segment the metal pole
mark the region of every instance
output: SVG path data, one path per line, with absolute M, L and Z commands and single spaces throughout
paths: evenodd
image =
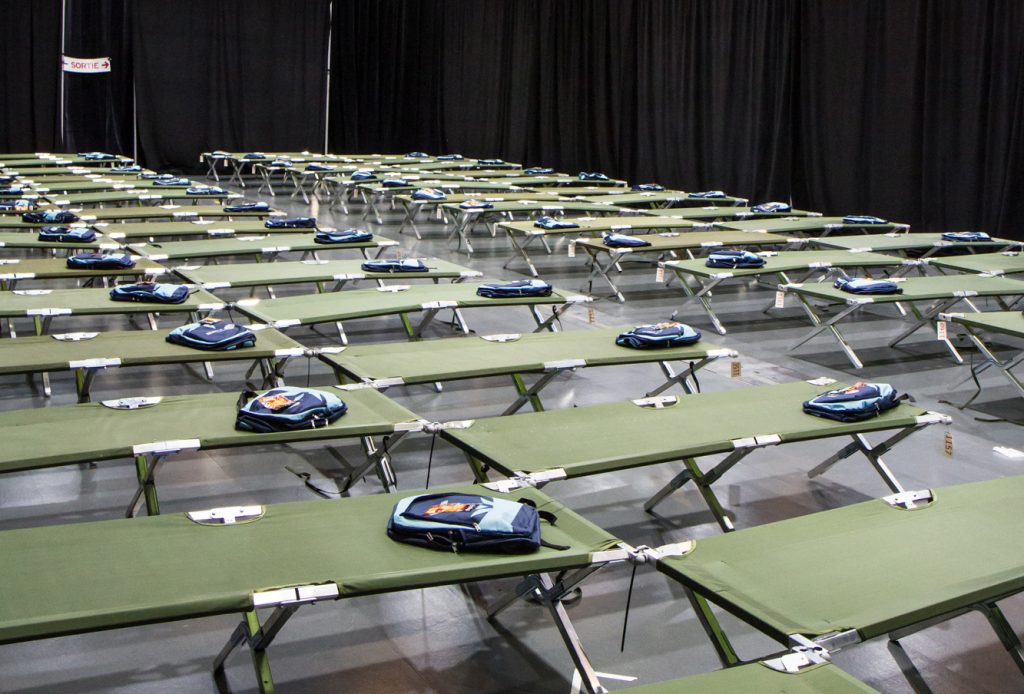
M 65 92 L 65 73 L 63 63 L 66 47 L 66 22 L 67 0 L 62 0 L 61 7 L 61 29 L 60 50 L 61 54 L 60 63 L 60 84 L 59 107 L 59 148 L 62 152 L 66 147 L 65 116 L 64 110 Z
M 333 0 L 330 0 L 328 4 L 328 31 L 326 74 L 325 105 L 323 153 L 327 155 L 328 151 L 330 112 L 331 68 L 332 55 L 333 17 Z

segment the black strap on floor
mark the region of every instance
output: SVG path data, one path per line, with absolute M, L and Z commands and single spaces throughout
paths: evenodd
M 620 652 L 623 652 L 626 638 L 629 612 L 637 567 L 637 563 L 634 561 L 632 568 L 631 576 L 627 593 L 627 598 L 623 624 L 622 634 L 620 644 Z

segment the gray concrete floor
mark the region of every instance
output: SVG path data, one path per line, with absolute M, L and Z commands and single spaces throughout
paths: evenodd
M 299 610 L 270 650 L 275 680 L 283 692 L 567 692 L 572 668 L 545 610 L 525 603 L 507 611 L 495 625 L 486 621 L 482 607 L 512 583 L 451 587 L 343 601 Z M 831 340 L 823 336 L 792 353 L 787 348 L 808 328 L 797 307 L 762 313 L 773 293 L 744 282 L 718 290 L 713 299 L 730 332 L 719 337 L 691 303 L 679 317 L 705 331 L 705 339 L 738 350 L 743 371 L 734 379 L 726 362 L 703 371 L 702 386 L 710 391 L 817 377 L 887 381 L 915 397 L 919 405 L 951 414 L 954 454 L 943 455 L 944 428 L 933 428 L 904 441 L 886 459 L 907 488 L 940 486 L 1021 473 L 1021 464 L 998 456 L 992 446 L 1024 447 L 1022 428 L 1011 423 L 976 421 L 977 416 L 1024 419 L 1024 404 L 993 374 L 984 376 L 985 390 L 972 409 L 960 411 L 940 401 L 965 401 L 974 387 L 957 384 L 968 372 L 952 362 L 926 329 L 899 350 L 884 347 L 903 325 L 891 314 L 877 311 L 849 324 L 848 334 L 867 365 L 855 373 Z M 0 692 L 207 692 L 214 688 L 209 666 L 237 621 L 225 616 L 0 647 Z M 570 614 L 598 670 L 651 682 L 717 669 L 718 662 L 680 589 L 652 570 L 638 570 L 625 651 L 618 651 L 629 571 L 618 567 L 593 576 Z M 272 503 L 315 498 L 284 465 L 310 471 L 323 487 L 344 478 L 344 470 L 318 446 L 248 448 L 180 456 L 160 470 L 161 509 L 166 513 L 237 503 Z M 821 443 L 761 450 L 728 474 L 718 492 L 740 528 L 849 504 L 887 493 L 869 465 L 855 458 L 810 481 L 805 471 L 828 452 Z M 629 543 L 651 545 L 717 534 L 718 528 L 693 490 L 673 496 L 652 517 L 640 505 L 675 472 L 667 465 L 558 483 L 546 491 Z M 6 475 L 0 482 L 0 529 L 117 518 L 136 483 L 127 460 Z M 1024 691 L 1024 680 L 980 617 L 966 616 L 905 639 L 906 650 L 921 673 L 919 691 L 999 693 Z M 678 288 L 657 285 L 652 267 L 632 264 L 620 276 L 627 303 L 599 298 L 592 313 L 576 308 L 561 321 L 565 330 L 638 324 L 667 318 L 680 304 Z M 243 367 L 219 366 L 213 384 L 198 369 L 178 367 L 121 369 L 99 374 L 93 397 L 233 391 L 241 389 Z M 422 416 L 436 420 L 497 413 L 514 392 L 507 380 L 484 379 L 448 384 L 441 394 L 427 387 L 388 390 L 389 394 Z M 472 258 L 456 252 L 438 224 L 422 224 L 423 240 L 397 232 L 397 210 L 372 231 L 401 241 L 402 255 L 443 257 L 484 272 L 487 278 L 520 278 L 520 264 L 501 270 L 509 251 L 506 240 L 478 233 Z M 640 396 L 661 374 L 652 366 L 585 370 L 558 379 L 544 393 L 549 408 L 613 401 Z M 842 668 L 885 693 L 915 691 L 882 641 L 841 650 L 834 659 Z M 10 377 L 0 380 L 0 408 L 44 407 L 74 403 L 73 379 L 54 374 L 54 397 L 44 399 L 38 385 Z M 561 246 L 553 256 L 536 256 L 543 276 L 558 287 L 586 290 L 583 258 L 569 259 Z M 420 436 L 395 455 L 400 487 L 410 489 L 424 485 L 430 440 Z M 467 312 L 469 323 L 480 334 L 529 330 L 533 324 L 524 310 Z M 461 454 L 438 440 L 432 459 L 431 485 L 466 481 L 471 477 Z M 354 322 L 346 327 L 353 343 L 403 340 L 399 322 L 381 319 Z M 745 658 L 770 653 L 776 646 L 734 618 L 722 618 Z M 272 203 L 294 214 L 313 214 L 333 226 L 368 226 L 357 214 L 346 216 L 279 196 Z M 315 362 L 291 364 L 289 383 L 315 386 L 333 383 L 330 371 Z M 256 690 L 247 652 L 232 657 L 226 675 L 232 691 Z M 333 332 L 300 329 L 291 334 L 305 344 L 332 344 Z M 1013 597 L 1005 606 L 1012 623 L 1024 629 L 1024 601 Z M 117 319 L 76 320 L 81 328 L 118 329 L 129 325 Z M 379 493 L 375 478 L 354 487 L 355 495 Z M 432 325 L 429 338 L 451 334 L 448 325 Z M 609 679 L 611 690 L 627 686 Z

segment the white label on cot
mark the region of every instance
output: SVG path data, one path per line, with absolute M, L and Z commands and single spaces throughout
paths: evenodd
M 785 303 L 786 293 L 780 290 L 776 292 L 775 298 L 775 302 L 774 307 L 780 309 L 785 307 Z
M 573 258 L 576 256 L 576 244 L 575 240 L 571 240 L 568 245 L 568 257 Z
M 665 279 L 665 269 L 663 266 L 659 266 L 656 271 L 656 283 L 663 283 Z
M 937 340 L 943 341 L 947 340 L 948 330 L 948 325 L 946 321 L 938 321 L 936 325 Z

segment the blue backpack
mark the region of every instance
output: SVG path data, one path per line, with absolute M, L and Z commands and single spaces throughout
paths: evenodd
M 37 239 L 42 242 L 85 243 L 89 243 L 97 240 L 95 228 L 89 227 L 44 226 L 39 228 Z
M 23 194 L 26 190 L 26 188 L 19 186 L 9 186 L 11 187 L 0 188 L 0 195 L 9 196 L 19 196 Z
M 868 294 L 883 295 L 902 294 L 903 290 L 897 283 L 887 280 L 879 280 L 863 278 L 856 278 L 842 277 L 835 280 L 834 287 L 848 293 L 857 294 Z
M 86 159 L 92 161 L 100 161 L 111 160 L 117 158 L 113 155 L 108 153 L 98 152 L 86 152 L 79 155 Z
M 607 181 L 609 180 L 608 176 L 602 173 L 598 172 L 589 172 L 581 171 L 578 175 L 578 179 L 585 181 Z
M 295 217 L 293 218 L 274 218 L 268 219 L 265 223 L 265 227 L 269 229 L 295 229 L 316 228 L 317 224 L 317 217 Z
M 333 171 L 334 167 L 333 166 L 314 163 L 309 163 L 305 168 L 306 171 L 313 171 L 318 172 Z
M 111 300 L 118 301 L 169 304 L 179 304 L 184 303 L 191 292 L 190 288 L 184 285 L 163 284 L 145 282 L 133 284 L 119 285 L 110 290 Z
M 385 273 L 409 273 L 426 272 L 430 269 L 422 260 L 408 259 L 390 259 L 386 260 L 373 260 L 365 262 L 361 264 L 361 269 L 366 272 Z
M 764 258 L 748 251 L 734 250 L 720 250 L 712 252 L 708 256 L 705 265 L 712 268 L 748 269 L 761 268 L 767 263 Z
M 423 152 L 414 151 L 405 154 L 404 157 L 407 158 L 428 158 L 429 156 L 428 154 Z
M 372 233 L 355 229 L 347 229 L 340 231 L 333 231 L 319 230 L 314 236 L 314 242 L 321 244 L 340 244 L 369 242 L 374 238 Z
M 154 179 L 153 182 L 154 187 L 160 186 L 171 187 L 176 187 L 187 186 L 191 184 L 190 180 L 186 178 L 175 178 L 162 179 Z
M 134 267 L 136 261 L 131 255 L 124 253 L 80 253 L 67 258 L 66 263 L 67 268 L 77 268 L 97 270 L 105 270 L 128 269 Z
M 191 195 L 222 195 L 228 192 L 224 189 L 216 186 L 194 186 L 186 189 L 186 194 Z
M 7 211 L 21 211 L 34 209 L 36 206 L 34 202 L 25 198 L 21 198 L 17 199 L 13 199 L 0 200 L 0 210 Z
M 651 246 L 650 242 L 641 238 L 624 234 L 614 233 L 610 233 L 603 237 L 602 241 L 604 245 L 612 248 L 625 247 L 636 247 Z
M 269 211 L 270 207 L 268 203 L 263 201 L 258 202 L 247 202 L 223 207 L 223 211 L 228 213 L 237 212 L 256 212 Z
M 655 349 L 668 348 L 692 345 L 701 339 L 701 332 L 685 324 L 670 321 L 657 324 L 638 326 L 629 331 L 620 334 L 616 339 L 616 345 L 637 349 Z
M 563 550 L 569 547 L 550 544 L 542 539 L 540 524 L 541 518 L 554 525 L 557 519 L 553 513 L 539 510 L 528 500 L 515 501 L 464 493 L 436 493 L 412 496 L 402 499 L 394 507 L 387 526 L 387 536 L 396 541 L 442 551 L 492 552 L 513 554 L 534 552 L 542 546 Z
M 634 191 L 643 192 L 650 192 L 663 191 L 666 189 L 662 185 L 655 183 L 648 183 L 644 184 L 635 184 L 630 188 Z
M 488 298 L 546 297 L 552 295 L 552 286 L 541 280 L 534 279 L 530 280 L 522 280 L 499 284 L 493 283 L 480 285 L 476 291 L 477 296 Z
M 442 201 L 447 199 L 447 195 L 441 190 L 434 188 L 421 188 L 423 189 L 418 189 L 412 193 L 411 197 L 415 200 L 438 201 Z
M 267 158 L 267 154 L 260 152 L 252 152 L 244 155 L 243 158 L 248 160 L 263 159 Z
M 570 229 L 579 228 L 579 225 L 573 222 L 563 221 L 547 216 L 540 216 L 535 222 L 533 226 L 547 230 Z
M 127 166 L 117 166 L 110 168 L 111 172 L 120 173 L 137 173 L 143 171 L 142 167 L 138 165 L 129 165 Z
M 456 161 L 464 159 L 463 155 L 459 154 L 450 154 L 446 155 L 441 155 L 435 158 L 439 161 Z
M 532 168 L 524 169 L 524 173 L 528 175 L 545 175 L 554 173 L 554 169 L 546 167 L 530 167 Z
M 395 178 L 393 179 L 385 179 L 380 183 L 385 187 L 404 187 L 409 185 L 408 181 L 404 179 L 400 178 Z
M 889 384 L 860 382 L 849 387 L 827 391 L 803 403 L 803 411 L 814 416 L 845 422 L 856 422 L 870 419 L 885 411 L 896 407 L 905 396 L 899 396 Z
M 942 234 L 942 240 L 958 242 L 987 242 L 992 241 L 992 237 L 988 234 L 984 232 L 972 231 L 964 231 L 962 232 L 947 232 Z
M 366 170 L 358 170 L 353 172 L 350 176 L 350 180 L 357 181 L 372 180 L 376 179 L 376 175 L 370 171 Z
M 146 180 L 170 180 L 176 178 L 173 174 L 149 173 L 143 173 L 139 175 L 139 179 Z
M 493 204 L 487 201 L 473 200 L 467 200 L 459 204 L 460 209 L 467 210 L 484 210 L 493 208 Z
M 500 166 L 505 164 L 504 160 L 500 159 L 479 159 L 478 164 L 486 166 Z
M 235 429 L 264 433 L 321 428 L 334 422 L 346 413 L 347 405 L 332 392 L 283 386 L 268 390 L 260 394 L 250 391 L 243 392 L 239 400 L 238 411 L 235 424 Z
M 842 218 L 843 224 L 870 225 L 874 225 L 887 224 L 887 221 L 879 217 L 867 215 L 847 215 Z
M 750 211 L 757 213 L 779 213 L 788 212 L 792 209 L 789 204 L 781 202 L 768 202 L 753 206 Z
M 247 328 L 231 323 L 226 323 L 219 319 L 211 318 L 205 318 L 199 322 L 185 325 L 174 329 L 165 338 L 167 342 L 205 351 L 229 351 L 241 348 L 253 347 L 257 339 L 255 334 Z
M 710 191 L 694 192 L 690 193 L 688 197 L 702 199 L 723 198 L 727 196 L 724 191 L 718 190 L 708 190 Z
M 22 214 L 22 221 L 29 223 L 42 223 L 65 224 L 79 221 L 79 217 L 72 212 L 60 210 L 48 210 L 46 211 L 27 212 Z

